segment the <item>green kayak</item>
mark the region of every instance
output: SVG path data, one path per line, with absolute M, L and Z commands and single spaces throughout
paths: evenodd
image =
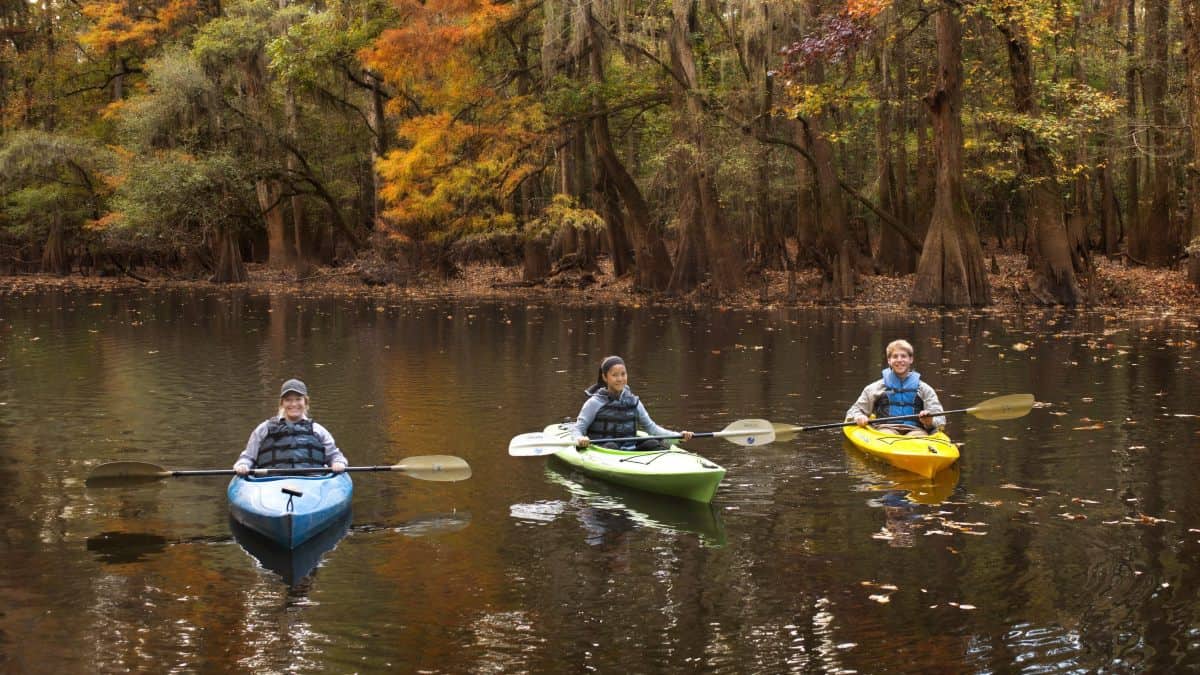
M 568 446 L 555 451 L 556 457 L 591 476 L 617 484 L 650 492 L 707 503 L 711 501 L 725 473 L 724 468 L 698 455 L 673 447 L 665 450 L 639 451 L 615 450 L 592 446 L 581 452 L 576 446 Z M 546 427 L 543 432 L 547 437 L 568 439 L 572 436 L 567 425 L 553 424 Z

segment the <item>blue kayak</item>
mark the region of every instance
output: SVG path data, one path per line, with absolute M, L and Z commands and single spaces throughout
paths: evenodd
M 350 509 L 353 486 L 349 473 L 302 476 L 235 477 L 231 480 L 227 493 L 232 517 L 238 522 L 284 548 L 293 549 L 331 525 Z

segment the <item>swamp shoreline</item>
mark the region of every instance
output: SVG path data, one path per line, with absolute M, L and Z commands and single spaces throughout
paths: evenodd
M 284 292 L 314 296 L 344 296 L 382 299 L 549 302 L 573 306 L 594 305 L 619 305 L 732 309 L 773 309 L 794 307 L 839 306 L 849 309 L 920 309 L 907 304 L 915 276 L 860 276 L 857 297 L 850 302 L 829 304 L 820 301 L 821 272 L 811 269 L 797 271 L 795 301 L 789 300 L 787 273 L 770 270 L 749 281 L 736 293 L 719 298 L 706 295 L 703 289 L 686 297 L 634 290 L 631 276 L 614 278 L 603 258 L 599 274 L 564 273 L 537 284 L 522 283 L 520 268 L 488 264 L 464 265 L 457 277 L 441 280 L 428 278 L 406 284 L 372 285 L 363 282 L 356 267 L 323 268 L 299 280 L 292 271 L 271 270 L 260 264 L 247 264 L 248 282 L 217 285 L 211 282 L 138 274 L 144 278 L 37 274 L 0 276 L 0 293 L 31 293 L 50 289 L 92 291 L 147 288 L 245 289 L 268 293 Z M 1089 303 L 1072 308 L 1076 310 L 1146 312 L 1171 312 L 1200 315 L 1200 288 L 1190 283 L 1183 269 L 1152 269 L 1099 257 L 1094 258 L 1095 270 L 1088 288 Z M 999 253 L 989 260 L 993 304 L 981 309 L 1004 311 L 1054 308 L 1036 303 L 1026 287 L 1025 256 Z

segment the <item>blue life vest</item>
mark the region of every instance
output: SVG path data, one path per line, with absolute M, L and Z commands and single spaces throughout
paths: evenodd
M 320 467 L 326 465 L 325 449 L 321 441 L 314 433 L 312 420 L 304 419 L 293 423 L 283 419 L 275 419 L 270 422 L 266 438 L 262 441 L 255 464 L 256 468 L 279 468 Z
M 605 402 L 598 411 L 585 433 L 592 441 L 599 444 L 607 438 L 635 437 L 637 430 L 637 407 L 640 399 L 627 388 L 619 398 L 613 400 L 607 387 L 592 391 L 591 395 Z M 628 443 L 628 447 L 635 447 L 635 443 Z
M 885 391 L 875 402 L 875 416 L 880 417 L 891 417 L 917 414 L 924 409 L 924 404 L 918 393 L 920 382 L 920 374 L 912 370 L 902 382 L 891 369 L 887 367 L 882 374 Z M 897 422 L 920 428 L 920 423 L 916 420 L 897 420 Z

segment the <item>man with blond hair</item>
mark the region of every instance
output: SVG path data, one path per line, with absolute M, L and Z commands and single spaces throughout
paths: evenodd
M 919 415 L 919 419 L 875 424 L 875 428 L 892 433 L 917 436 L 925 436 L 945 425 L 945 417 L 939 414 L 944 410 L 933 387 L 921 380 L 920 374 L 912 369 L 914 350 L 908 341 L 901 339 L 888 344 L 886 350 L 887 368 L 883 369 L 881 378 L 865 387 L 856 402 L 848 409 L 845 419 L 861 426 L 869 424 L 872 416 L 881 418 L 909 415 Z

